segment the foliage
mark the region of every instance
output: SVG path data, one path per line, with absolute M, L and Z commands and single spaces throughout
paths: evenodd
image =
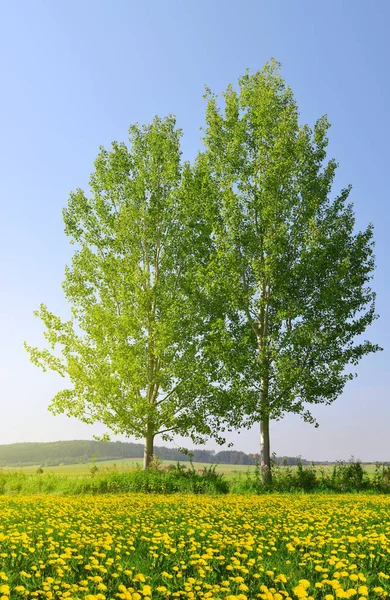
M 338 460 L 333 469 L 327 470 L 314 464 L 303 466 L 301 462 L 296 469 L 274 466 L 272 483 L 264 484 L 256 470 L 254 474 L 248 472 L 245 477 L 239 476 L 229 482 L 231 492 L 238 493 L 263 493 L 271 491 L 276 492 L 335 492 L 339 493 L 368 491 L 373 492 L 390 493 L 390 468 L 383 465 L 377 465 L 374 475 L 370 477 L 361 462 L 352 458 L 347 462 Z
M 371 477 L 360 462 L 352 459 L 348 462 L 338 461 L 334 469 L 326 470 L 313 464 L 309 466 L 300 465 L 296 468 L 274 466 L 274 476 L 272 482 L 263 483 L 259 464 L 252 473 L 248 470 L 245 474 L 226 476 L 216 470 L 217 465 L 204 466 L 201 471 L 196 471 L 193 465 L 188 467 L 180 463 L 163 467 L 159 460 L 153 461 L 151 466 L 146 472 L 137 467 L 124 471 L 115 466 L 103 468 L 92 467 L 87 474 L 61 474 L 46 472 L 27 473 L 23 471 L 0 471 L 0 494 L 104 494 L 137 492 L 150 493 L 179 493 L 212 494 L 240 493 L 259 494 L 274 492 L 336 493 L 355 492 L 390 493 L 390 468 L 379 464 Z
M 349 202 L 350 186 L 334 197 L 331 192 L 337 166 L 333 159 L 326 161 L 329 123 L 326 117 L 320 118 L 313 127 L 299 124 L 298 108 L 292 92 L 280 76 L 278 63 L 272 61 L 260 71 L 240 77 L 238 92 L 230 85 L 224 94 L 222 104 L 209 90 L 204 138 L 206 149 L 202 159 L 211 181 L 208 199 L 216 214 L 213 231 L 214 252 L 209 268 L 208 286 L 211 298 L 219 298 L 221 310 L 216 329 L 214 351 L 223 364 L 237 405 L 241 405 L 237 426 L 261 423 L 263 475 L 270 476 L 271 461 L 268 422 L 290 412 L 300 414 L 307 421 L 316 423 L 309 409 L 312 404 L 333 402 L 341 393 L 347 381 L 355 376 L 354 369 L 364 355 L 379 350 L 378 346 L 361 337 L 375 318 L 375 295 L 370 286 L 374 264 L 372 224 L 361 232 L 356 231 L 353 207 Z
M 80 189 L 71 195 L 64 213 L 65 230 L 76 250 L 65 275 L 64 291 L 71 308 L 70 320 L 62 320 L 42 305 L 36 313 L 45 324 L 48 349 L 26 347 L 34 364 L 68 378 L 71 385 L 54 396 L 50 408 L 55 413 L 64 413 L 89 423 L 102 422 L 113 432 L 145 439 L 145 468 L 151 464 L 156 434 L 170 441 L 175 434 L 190 436 L 195 444 L 211 436 L 222 444 L 226 430 L 260 424 L 262 483 L 271 483 L 270 421 L 292 412 L 317 425 L 309 407 L 314 404 L 332 402 L 340 395 L 362 357 L 381 348 L 361 337 L 375 318 L 375 295 L 370 286 L 374 264 L 372 224 L 362 231 L 356 231 L 349 186 L 333 197 L 332 189 L 337 163 L 326 158 L 329 123 L 323 116 L 311 127 L 299 124 L 298 107 L 292 92 L 280 76 L 278 63 L 272 60 L 260 71 L 240 77 L 238 92 L 230 85 L 223 95 L 223 106 L 209 90 L 204 133 L 205 149 L 192 164 L 181 162 L 180 135 L 173 117 L 154 119 L 151 125 L 130 127 L 130 145 L 113 143 L 111 152 L 101 148 L 90 183 L 91 198 Z M 300 467 L 301 486 L 310 488 L 314 478 Z M 348 481 L 359 473 L 345 475 Z
M 384 489 L 390 489 L 390 465 L 383 464 L 377 463 L 376 465 L 375 472 L 373 478 L 372 484 L 373 488 L 381 491 Z
M 155 464 L 154 467 L 144 471 L 138 468 L 123 472 L 114 468 L 105 470 L 91 469 L 89 475 L 64 475 L 51 473 L 39 474 L 28 474 L 21 472 L 10 472 L 4 471 L 0 473 L 0 494 L 68 494 L 72 495 L 89 494 L 110 494 L 135 492 L 169 494 L 174 493 L 213 494 L 228 493 L 229 486 L 223 475 L 216 472 L 214 466 L 207 467 L 200 473 L 180 465 L 171 469 L 159 470 Z
M 92 462 L 94 456 L 97 461 L 120 460 L 128 458 L 142 458 L 144 449 L 143 444 L 126 442 L 102 442 L 91 440 L 73 440 L 71 441 L 64 441 L 40 443 L 21 443 L 5 445 L 0 445 L 0 466 L 11 466 L 22 467 L 32 465 L 52 466 L 67 465 Z M 196 448 L 189 452 L 183 448 L 170 448 L 162 446 L 154 448 L 154 454 L 163 460 L 171 460 L 185 462 L 190 461 L 190 454 L 193 461 L 213 464 L 250 465 L 256 465 L 256 455 L 232 450 L 224 450 L 217 452 L 210 450 Z M 297 457 L 275 457 L 276 464 L 285 464 L 296 465 L 301 460 Z M 302 460 L 304 465 L 308 461 Z
M 70 386 L 58 392 L 52 400 L 50 409 L 54 414 L 63 413 L 89 423 L 102 422 L 114 433 L 145 438 L 145 466 L 149 466 L 153 453 L 154 436 L 159 435 L 168 440 L 175 434 L 189 435 L 198 442 L 211 433 L 218 435 L 208 408 L 208 400 L 214 388 L 215 363 L 200 350 L 200 342 L 206 334 L 201 288 L 197 284 L 197 271 L 208 255 L 211 241 L 207 215 L 197 197 L 197 173 L 181 163 L 180 136 L 173 117 L 162 119 L 156 117 L 150 125 L 130 127 L 130 145 L 114 142 L 110 151 L 101 148 L 90 182 L 91 194 L 90 198 L 81 190 L 72 193 L 64 213 L 65 232 L 76 247 L 71 264 L 66 270 L 63 288 L 71 309 L 71 318 L 66 321 L 56 316 L 43 304 L 36 313 L 46 327 L 45 337 L 50 348 L 40 349 L 25 345 L 32 362 L 44 370 L 50 369 L 69 380 Z
M 337 482 L 341 487 L 342 491 L 360 490 L 364 487 L 367 487 L 367 481 L 364 476 L 365 475 L 363 467 L 360 461 L 356 460 L 352 457 L 348 463 L 341 461 L 337 462 L 333 469 L 332 478 L 332 482 Z

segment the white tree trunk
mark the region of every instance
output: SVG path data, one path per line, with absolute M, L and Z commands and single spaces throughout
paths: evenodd
M 271 465 L 270 444 L 269 419 L 268 417 L 264 417 L 260 422 L 260 463 L 262 476 L 262 480 L 264 484 L 271 483 L 272 479 Z
M 153 459 L 154 449 L 154 435 L 151 427 L 148 423 L 146 434 L 145 436 L 144 453 L 144 470 L 148 469 Z

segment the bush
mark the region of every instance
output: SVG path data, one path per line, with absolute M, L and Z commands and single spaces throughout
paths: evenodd
M 51 473 L 31 474 L 21 472 L 8 472 L 4 471 L 0 473 L 0 494 L 45 494 L 49 493 L 68 494 L 97 494 L 137 492 L 170 494 L 168 493 L 222 494 L 229 492 L 229 486 L 222 474 L 216 473 L 216 467 L 212 465 L 205 469 L 199 474 L 193 469 L 187 469 L 179 465 L 173 469 L 167 470 L 152 469 L 144 471 L 139 468 L 124 472 L 113 469 L 103 472 L 93 469 L 89 475 L 63 475 Z
M 332 471 L 327 471 L 323 468 L 316 469 L 315 465 L 305 466 L 299 462 L 296 471 L 289 467 L 274 466 L 272 471 L 273 477 L 272 484 L 264 485 L 261 480 L 260 470 L 256 468 L 253 474 L 248 471 L 245 477 L 240 476 L 230 482 L 230 491 L 234 493 L 263 493 L 271 491 L 276 492 L 335 492 L 342 493 L 349 492 L 370 491 L 385 493 L 390 493 L 390 466 L 377 464 L 374 476 L 370 478 L 365 471 L 361 461 L 352 457 L 348 462 L 338 461 Z
M 346 463 L 343 461 L 337 461 L 337 462 L 333 469 L 332 478 L 332 486 L 340 491 L 358 491 L 369 486 L 369 482 L 365 475 L 363 467 L 360 461 L 351 457 L 350 461 Z

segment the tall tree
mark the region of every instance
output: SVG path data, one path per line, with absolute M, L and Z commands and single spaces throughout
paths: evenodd
M 352 205 L 348 203 L 350 188 L 343 189 L 337 197 L 330 196 L 337 165 L 334 160 L 326 161 L 328 121 L 326 117 L 320 118 L 312 129 L 298 122 L 298 108 L 292 92 L 280 76 L 278 63 L 272 61 L 254 75 L 246 74 L 240 79 L 238 93 L 231 85 L 223 95 L 224 103 L 209 91 L 205 127 L 205 156 L 214 190 L 209 199 L 215 203 L 219 216 L 214 223 L 215 256 L 210 264 L 210 294 L 219 299 L 225 315 L 218 320 L 220 345 L 215 349 L 223 363 L 232 387 L 241 390 L 243 422 L 248 426 L 259 422 L 261 435 L 261 464 L 264 481 L 271 480 L 270 441 L 269 423 L 289 412 L 301 414 L 309 423 L 315 421 L 307 407 L 312 404 L 331 403 L 341 393 L 347 380 L 354 377 L 353 368 L 364 355 L 376 351 L 379 347 L 359 337 L 375 318 L 375 295 L 369 285 L 374 267 L 372 224 L 361 232 L 355 232 L 355 220 Z
M 156 118 L 149 126 L 130 128 L 130 145 L 113 143 L 110 151 L 101 148 L 90 182 L 91 198 L 80 189 L 71 195 L 64 213 L 65 231 L 76 248 L 71 264 L 66 270 L 63 288 L 71 307 L 72 319 L 63 320 L 51 313 L 44 304 L 36 313 L 46 326 L 45 336 L 50 348 L 40 349 L 25 345 L 33 363 L 68 378 L 70 386 L 56 394 L 50 405 L 50 411 L 76 417 L 87 423 L 102 422 L 113 432 L 145 438 L 144 467 L 148 467 L 152 459 L 155 435 L 168 439 L 174 434 L 190 435 L 195 442 L 210 434 L 214 423 L 207 404 L 214 391 L 212 372 L 217 361 L 202 351 L 200 342 L 205 336 L 206 311 L 202 316 L 202 286 L 198 283 L 200 267 L 209 255 L 211 239 L 206 205 L 204 211 L 197 197 L 197 190 L 202 188 L 202 170 L 181 165 L 180 136 L 172 116 L 163 120 Z

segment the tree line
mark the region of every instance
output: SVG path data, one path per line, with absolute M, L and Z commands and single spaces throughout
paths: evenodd
M 121 460 L 131 458 L 142 459 L 144 447 L 142 443 L 118 442 L 102 442 L 90 440 L 75 440 L 41 443 L 23 443 L 4 445 L 0 445 L 0 467 L 20 467 L 33 465 L 50 466 L 57 466 L 63 464 L 78 464 L 114 460 Z M 170 448 L 162 446 L 154 449 L 156 455 L 162 460 L 167 460 L 185 462 L 189 461 L 214 464 L 256 465 L 260 456 L 233 450 L 216 451 L 203 449 L 194 449 L 189 453 L 183 453 L 177 448 Z M 296 465 L 301 459 L 297 457 L 274 457 L 275 464 Z M 307 460 L 302 460 L 302 464 L 308 464 Z
M 147 469 L 153 458 L 155 436 L 171 442 L 175 435 L 189 436 L 197 446 L 210 437 L 223 444 L 229 431 L 259 425 L 261 465 L 264 482 L 271 478 L 270 422 L 292 412 L 317 425 L 310 406 L 321 403 L 330 404 L 341 394 L 347 381 L 353 378 L 360 358 L 380 348 L 362 335 L 375 318 L 375 294 L 370 285 L 374 268 L 373 226 L 357 232 L 349 185 L 336 194 L 331 190 L 338 163 L 326 157 L 330 122 L 323 116 L 311 127 L 300 123 L 297 102 L 280 74 L 280 65 L 273 60 L 260 71 L 240 77 L 237 88 L 229 86 L 220 98 L 207 89 L 202 148 L 193 162 L 182 160 L 180 145 L 182 134 L 173 116 L 155 117 L 150 124 L 130 126 L 128 144 L 113 142 L 110 149 L 101 148 L 90 181 L 90 193 L 78 189 L 71 194 L 64 213 L 65 232 L 76 249 L 70 265 L 66 267 L 63 289 L 72 312 L 69 319 L 58 318 L 43 303 L 37 312 L 45 327 L 46 348 L 26 347 L 34 364 L 57 372 L 68 384 L 52 398 L 50 409 L 54 414 L 63 413 L 89 423 L 102 422 L 110 432 L 144 438 L 144 465 Z

